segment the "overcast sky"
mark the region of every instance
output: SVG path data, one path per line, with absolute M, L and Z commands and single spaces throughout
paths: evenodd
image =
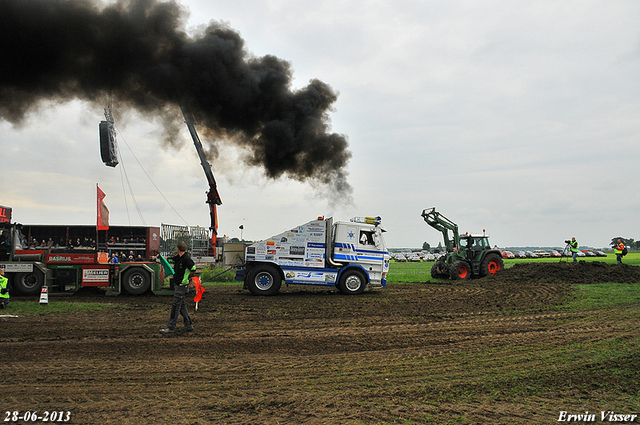
M 461 231 L 490 233 L 491 243 L 501 246 L 564 246 L 563 240 L 575 236 L 581 245 L 604 247 L 616 236 L 639 239 L 640 171 L 640 1 L 505 1 L 351 0 L 304 2 L 293 0 L 184 0 L 180 3 L 189 11 L 188 30 L 220 20 L 241 34 L 248 52 L 255 56 L 274 55 L 291 63 L 295 89 L 306 86 L 312 78 L 321 79 L 340 94 L 331 114 L 332 132 L 347 135 L 352 156 L 347 169 L 353 192 L 353 204 L 331 203 L 308 183 L 266 179 L 261 169 L 244 165 L 236 148 L 222 142 L 219 158 L 212 164 L 223 203 L 219 208 L 219 234 L 239 238 L 241 224 L 245 240 L 263 239 L 323 215 L 345 220 L 357 215 L 380 215 L 387 230 L 386 240 L 389 247 L 420 247 L 425 240 L 435 247 L 443 237 L 421 220 L 421 211 L 432 206 L 459 225 Z M 185 126 L 179 148 L 163 146 L 161 123 L 113 105 L 122 163 L 114 169 L 101 163 L 98 140 L 98 123 L 103 119 L 102 110 L 77 101 L 63 104 L 44 104 L 19 127 L 0 120 L 1 205 L 12 207 L 14 221 L 30 224 L 95 224 L 97 182 L 105 193 L 112 225 L 210 224 L 205 194 L 208 185 Z

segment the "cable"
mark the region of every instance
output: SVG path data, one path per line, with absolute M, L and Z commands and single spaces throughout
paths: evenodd
M 131 227 L 131 221 L 128 206 L 127 197 L 125 188 L 124 183 L 124 176 L 123 174 L 124 164 L 122 161 L 122 156 L 119 152 L 118 148 L 118 152 L 120 159 L 122 165 L 120 169 L 120 174 L 122 187 L 123 195 L 124 195 L 125 207 L 127 213 L 129 226 L 130 225 Z
M 119 132 L 119 128 L 117 128 L 118 132 L 121 136 L 122 139 L 136 161 L 147 177 L 152 184 L 165 201 L 182 221 L 188 226 L 189 226 L 188 222 L 185 220 L 173 206 L 160 190 L 140 162 L 122 134 Z M 136 208 L 141 216 L 141 212 L 134 197 L 134 201 L 136 204 Z M 127 176 L 127 181 L 133 198 L 133 192 Z M 126 169 L 124 172 L 126 177 Z M 142 219 L 142 220 L 144 224 L 144 219 Z M 121 158 L 122 161 L 122 155 Z M 123 168 L 124 171 L 124 165 Z

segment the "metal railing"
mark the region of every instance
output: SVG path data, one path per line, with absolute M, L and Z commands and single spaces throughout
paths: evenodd
M 197 226 L 190 226 L 162 224 L 160 235 L 161 239 L 160 244 L 160 251 L 163 256 L 168 256 L 175 252 L 177 243 L 184 242 L 187 246 L 192 256 L 213 256 L 213 251 L 211 247 L 211 238 L 208 229 Z

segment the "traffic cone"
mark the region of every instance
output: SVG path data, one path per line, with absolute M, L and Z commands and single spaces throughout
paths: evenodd
M 41 290 L 41 293 L 39 303 L 41 305 L 48 305 L 48 288 L 45 286 L 43 286 Z

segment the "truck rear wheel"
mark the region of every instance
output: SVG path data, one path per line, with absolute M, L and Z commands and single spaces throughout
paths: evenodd
M 280 274 L 276 268 L 270 265 L 256 265 L 248 273 L 246 281 L 246 285 L 249 291 L 254 295 L 270 296 L 277 294 L 281 286 L 282 279 Z
M 486 256 L 481 265 L 480 272 L 483 277 L 489 275 L 493 275 L 495 274 L 504 268 L 504 263 L 502 258 L 498 254 L 491 253 Z
M 21 293 L 27 295 L 34 295 L 40 292 L 42 287 L 44 283 L 44 274 L 39 270 L 34 267 L 34 271 L 23 273 L 17 273 L 14 278 L 12 284 L 14 288 Z
M 450 270 L 450 278 L 453 280 L 465 280 L 471 278 L 471 270 L 469 265 L 466 261 L 458 260 L 453 263 Z
M 150 287 L 151 280 L 148 272 L 138 267 L 128 268 L 123 274 L 121 282 L 123 287 L 126 292 L 132 295 L 140 295 L 148 291 Z
M 338 288 L 340 292 L 346 295 L 356 295 L 360 294 L 365 291 L 366 284 L 366 280 L 364 276 L 360 271 L 356 270 L 345 270 L 341 275 L 338 284 Z

